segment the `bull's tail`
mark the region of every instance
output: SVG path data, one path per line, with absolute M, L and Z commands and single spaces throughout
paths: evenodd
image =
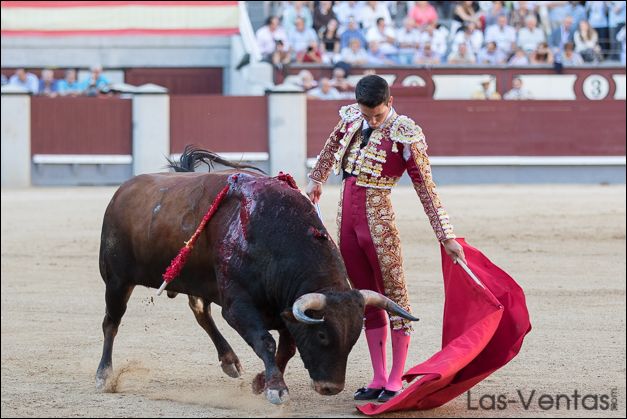
M 221 157 L 214 152 L 196 147 L 192 145 L 186 145 L 186 146 L 178 162 L 172 160 L 166 157 L 168 163 L 167 167 L 172 169 L 177 172 L 194 172 L 195 169 L 199 164 L 204 163 L 209 167 L 209 171 L 213 170 L 213 165 L 216 163 L 229 167 L 237 169 L 250 169 L 258 171 L 265 174 L 263 170 L 251 165 L 242 164 L 229 161 Z

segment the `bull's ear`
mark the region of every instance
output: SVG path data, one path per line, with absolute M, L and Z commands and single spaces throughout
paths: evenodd
M 298 322 L 296 318 L 295 318 L 291 309 L 286 309 L 281 313 L 281 317 L 286 321 L 289 322 L 296 323 Z

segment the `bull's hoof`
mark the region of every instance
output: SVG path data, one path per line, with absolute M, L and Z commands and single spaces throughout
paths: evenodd
M 230 363 L 226 363 L 222 362 L 221 367 L 224 373 L 233 378 L 238 378 L 240 377 L 242 372 L 242 368 L 239 362 L 236 364 Z
M 243 372 L 243 369 L 238 358 L 234 352 L 230 351 L 225 354 L 219 357 L 221 363 L 221 367 L 224 372 L 229 376 L 233 378 L 239 378 Z
M 253 380 L 252 383 L 252 389 L 254 394 L 260 394 L 264 391 L 265 387 L 265 374 L 266 373 L 262 372 L 258 374 L 257 374 Z
M 278 390 L 276 389 L 266 389 L 266 397 L 269 402 L 276 405 L 280 405 L 286 403 L 289 399 L 289 393 L 287 389 Z
M 112 368 L 111 367 L 107 367 L 107 368 L 100 370 L 97 371 L 96 378 L 95 382 L 97 391 L 105 391 L 107 387 L 107 383 L 109 378 L 110 377 L 112 372 Z

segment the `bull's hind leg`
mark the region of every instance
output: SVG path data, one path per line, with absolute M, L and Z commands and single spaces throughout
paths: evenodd
M 201 298 L 193 296 L 189 296 L 189 305 L 193 312 L 198 323 L 207 333 L 213 342 L 217 350 L 219 359 L 223 371 L 231 377 L 236 378 L 240 376 L 242 372 L 242 368 L 239 359 L 229 344 L 220 332 L 214 322 L 211 313 L 210 302 Z
M 106 286 L 105 298 L 106 302 L 106 311 L 102 325 L 104 336 L 104 340 L 102 357 L 96 373 L 96 388 L 99 390 L 104 390 L 112 371 L 112 349 L 114 340 L 118 330 L 119 325 L 127 307 L 127 303 L 135 286 L 128 284 L 121 285 L 118 281 L 110 280 Z

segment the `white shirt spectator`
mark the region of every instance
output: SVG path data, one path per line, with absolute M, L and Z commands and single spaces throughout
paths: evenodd
M 376 25 L 377 18 L 384 18 L 386 26 L 394 25 L 388 9 L 386 6 L 384 1 L 377 1 L 373 2 L 368 2 L 364 3 L 360 9 L 360 13 L 358 19 L 361 24 L 363 29 L 367 30 Z M 376 4 L 374 10 L 369 3 Z
M 527 27 L 524 27 L 519 30 L 518 34 L 518 38 L 517 45 L 527 52 L 531 52 L 536 49 L 539 44 L 546 41 L 546 37 L 543 30 L 537 27 L 531 29 Z
M 459 43 L 465 42 L 470 50 L 476 55 L 481 49 L 484 42 L 484 36 L 482 32 L 478 29 L 474 29 L 469 35 L 466 31 L 461 31 L 457 32 L 453 40 L 452 44 L 451 49 L 456 50 Z
M 257 43 L 260 49 L 261 54 L 264 55 L 272 54 L 276 47 L 276 41 L 281 40 L 283 43 L 285 48 L 289 48 L 287 33 L 282 27 L 277 27 L 273 32 L 270 28 L 268 24 L 258 29 L 256 35 Z
M 350 45 L 350 47 L 343 48 L 341 51 L 341 60 L 352 65 L 363 65 L 367 63 L 369 58 L 367 53 L 365 49 L 360 47 L 359 41 L 352 40 Z
M 391 54 L 395 53 L 398 49 L 394 46 L 395 38 L 395 34 L 394 30 L 390 27 L 385 27 L 381 33 L 381 28 L 377 26 L 372 26 L 368 31 L 366 35 L 366 39 L 370 45 L 371 42 L 377 42 L 381 50 L 384 54 Z
M 495 47 L 494 43 L 488 43 L 485 47 L 481 49 L 477 55 L 477 64 L 498 65 L 505 63 L 506 57 L 501 50 Z
M 324 78 L 320 80 L 320 85 L 317 87 L 307 92 L 307 95 L 318 99 L 331 100 L 337 99 L 341 99 L 343 97 L 338 90 L 333 86 L 328 78 Z
M 448 47 L 447 43 L 448 31 L 445 27 L 437 28 L 429 26 L 426 30 L 424 30 L 420 36 L 420 45 L 431 44 L 431 49 L 439 55 L 440 59 L 444 59 Z
M 360 10 L 362 6 L 359 1 L 340 1 L 333 6 L 333 10 L 337 18 L 339 25 L 339 33 L 343 32 L 348 25 L 349 20 L 351 16 L 358 20 L 360 15 Z
M 400 48 L 407 48 L 414 49 L 418 47 L 420 43 L 421 34 L 418 30 L 414 29 L 409 30 L 405 27 L 402 27 L 396 30 L 396 41 Z
M 317 35 L 313 29 L 309 27 L 306 27 L 299 31 L 298 22 L 296 27 L 293 31 L 288 34 L 288 40 L 293 50 L 297 54 L 303 52 L 305 52 L 312 42 L 317 44 L 318 40 Z
M 516 39 L 516 30 L 511 26 L 507 25 L 507 16 L 500 16 L 498 22 L 500 22 L 487 28 L 485 37 L 485 41 L 488 42 L 492 41 L 496 42 L 498 48 L 505 53 L 508 54 L 512 51 L 513 45 L 515 45 Z
M 39 90 L 39 81 L 37 76 L 33 73 L 27 72 L 23 69 L 17 69 L 15 74 L 10 77 L 8 83 L 10 85 L 19 86 L 24 88 L 33 94 L 38 94 Z

